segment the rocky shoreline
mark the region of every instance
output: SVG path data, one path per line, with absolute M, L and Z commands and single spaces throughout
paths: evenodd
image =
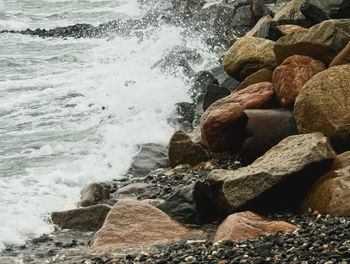
M 181 65 L 193 82 L 190 92 L 193 101 L 180 103 L 176 107 L 177 113 L 169 121 L 182 130 L 173 133 L 168 146 L 148 144 L 141 147 L 128 172 L 123 178 L 109 182 L 93 183 L 82 190 L 79 208 L 61 212 L 52 212 L 51 221 L 58 226 L 54 232 L 29 241 L 24 246 L 10 246 L 1 252 L 0 263 L 113 263 L 328 263 L 349 263 L 350 257 L 350 119 L 350 3 L 345 1 L 290 0 L 182 1 L 173 0 L 170 5 L 151 11 L 140 21 L 112 22 L 97 26 L 79 25 L 49 30 L 41 29 L 13 32 L 5 31 L 0 33 L 17 33 L 35 35 L 42 37 L 111 37 L 115 34 L 137 34 L 142 39 L 142 30 L 156 23 L 181 23 L 185 20 L 201 32 L 205 32 L 203 39 L 219 49 L 227 49 L 218 67 L 195 74 L 190 65 L 197 57 L 195 51 L 175 51 L 154 66 L 169 70 L 174 64 Z

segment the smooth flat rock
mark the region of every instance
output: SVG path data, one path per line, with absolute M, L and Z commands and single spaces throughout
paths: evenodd
M 283 233 L 291 233 L 296 230 L 301 228 L 300 227 L 283 221 L 274 221 L 257 214 L 250 211 L 243 211 L 245 212 L 236 213 L 229 216 L 221 223 L 216 232 L 213 239 L 213 243 L 220 243 L 230 242 L 241 241 L 249 239 L 254 238 L 258 239 L 260 235 L 270 235 L 280 231 Z
M 166 214 L 157 208 L 146 203 L 134 200 L 120 200 L 111 210 L 106 219 L 102 227 L 94 236 L 91 243 L 91 251 L 96 253 L 117 252 L 120 250 L 131 248 L 140 248 L 149 247 L 157 245 L 164 245 L 173 242 L 191 239 L 200 239 L 206 237 L 202 231 L 188 228 L 176 221 Z
M 326 69 L 326 67 L 322 61 L 314 59 L 308 56 L 296 55 L 289 57 L 280 65 L 274 70 L 272 80 L 274 87 L 275 94 L 278 100 L 283 107 L 293 106 L 296 98 L 299 92 L 306 82 L 312 77 L 316 74 Z
M 315 177 L 320 176 L 322 172 L 317 170 L 323 166 L 329 165 L 329 163 L 336 155 L 327 138 L 320 133 L 311 133 L 308 134 L 289 136 L 273 147 L 250 165 L 236 170 L 213 170 L 209 176 L 209 180 L 215 193 L 218 206 L 224 210 L 231 212 L 238 209 L 249 201 L 255 198 L 274 187 L 276 192 L 266 198 L 267 202 L 263 201 L 259 204 L 268 208 L 275 204 L 287 207 L 294 204 L 294 200 L 298 200 L 299 196 L 303 196 L 304 189 L 315 181 Z M 286 186 L 282 185 L 279 192 L 277 187 L 284 182 L 291 183 Z M 309 168 L 313 168 L 305 175 L 302 173 Z M 295 177 L 296 184 L 291 181 Z M 298 188 L 297 193 L 293 188 Z
M 294 111 L 299 133 L 321 132 L 329 138 L 335 150 L 339 153 L 350 149 L 350 64 L 332 67 L 315 75 L 303 86 L 296 99 Z
M 108 213 L 111 209 L 111 207 L 106 205 L 95 205 L 87 207 L 58 212 L 51 212 L 51 219 L 53 224 L 57 225 L 63 229 L 72 229 L 82 231 L 95 231 L 99 229 L 102 225 Z

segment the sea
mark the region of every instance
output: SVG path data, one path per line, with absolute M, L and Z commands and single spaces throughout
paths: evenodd
M 168 122 L 173 113 L 176 102 L 189 102 L 190 77 L 177 68 L 167 71 L 153 66 L 174 48 L 195 49 L 203 58 L 190 66 L 197 72 L 217 61 L 217 54 L 210 50 L 197 30 L 189 31 L 185 24 L 175 25 L 161 23 L 142 30 L 147 31 L 142 40 L 135 35 L 100 38 L 45 38 L 14 33 L 0 33 L 0 250 L 10 245 L 19 245 L 30 239 L 52 231 L 55 227 L 49 222 L 50 212 L 76 208 L 81 189 L 90 183 L 107 181 L 122 177 L 130 166 L 133 157 L 138 153 L 140 144 L 149 143 L 167 144 L 176 127 Z M 19 30 L 41 28 L 47 29 L 83 23 L 95 25 L 113 20 L 138 19 L 167 1 L 143 0 L 142 4 L 136 0 L 0 0 L 0 30 Z

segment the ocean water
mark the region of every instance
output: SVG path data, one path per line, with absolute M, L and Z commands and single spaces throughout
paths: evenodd
M 184 34 L 184 27 L 164 25 L 146 29 L 145 39 L 118 36 L 112 39 L 99 39 L 47 38 L 7 33 L 0 34 L 0 250 L 9 244 L 22 244 L 25 240 L 53 230 L 53 226 L 48 223 L 49 212 L 75 208 L 81 188 L 89 183 L 114 179 L 122 176 L 128 168 L 133 156 L 137 154 L 137 144 L 152 142 L 166 144 L 175 129 L 167 122 L 176 102 L 191 100 L 187 92 L 190 86 L 188 79 L 181 71 L 164 72 L 152 66 L 170 50 L 176 47 L 196 49 L 202 56 L 202 61 L 192 66 L 198 71 L 217 59 L 215 54 L 208 50 L 199 33 Z M 90 23 L 95 25 L 115 19 L 137 19 L 147 11 L 134 0 L 0 0 L 0 29 L 50 28 L 78 23 Z M 149 8 L 154 8 L 150 2 Z

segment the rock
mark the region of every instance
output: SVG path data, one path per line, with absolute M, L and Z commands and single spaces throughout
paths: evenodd
M 275 69 L 273 73 L 273 82 L 275 94 L 278 100 L 283 107 L 293 106 L 296 98 L 299 92 L 306 82 L 312 77 L 316 74 L 326 69 L 326 68 L 323 62 L 312 58 L 307 56 L 298 55 L 294 55 L 284 60 L 282 64 Z
M 198 96 L 205 93 L 207 89 L 207 87 L 211 84 L 219 84 L 218 80 L 217 80 L 211 72 L 207 71 L 200 71 L 196 76 L 194 82 L 189 91 L 190 94 L 194 102 L 195 101 L 196 101 Z
M 198 95 L 196 102 L 196 107 L 194 113 L 194 119 L 192 125 L 193 128 L 198 126 L 200 123 L 201 116 L 202 116 L 204 112 L 203 108 L 204 100 L 205 93 Z
M 273 108 L 275 105 L 275 101 L 272 83 L 266 82 L 255 84 L 240 91 L 232 93 L 232 94 L 215 102 L 206 110 L 201 119 L 201 128 L 203 141 L 210 151 L 215 152 L 222 152 L 228 150 L 238 151 L 246 136 L 245 125 L 246 125 L 247 119 L 243 111 L 247 109 Z
M 284 35 L 288 35 L 298 31 L 302 31 L 307 30 L 306 28 L 296 25 L 279 25 L 281 26 L 277 26 L 277 29 Z
M 181 102 L 175 104 L 175 124 L 179 125 L 185 130 L 191 130 L 192 128 L 192 123 L 194 119 L 194 114 L 196 106 L 194 103 L 190 102 Z
M 263 68 L 267 68 L 273 70 L 277 65 L 276 59 L 273 50 L 274 42 L 269 40 L 253 37 L 244 37 L 236 41 L 225 55 L 223 59 L 223 67 L 227 74 L 238 80 L 242 81 L 248 76 L 257 71 Z
M 211 104 L 220 99 L 227 96 L 231 93 L 227 88 L 223 87 L 213 84 L 212 84 L 207 87 L 207 90 L 204 97 L 203 106 L 203 111 L 205 111 Z
M 95 205 L 84 208 L 81 208 L 70 210 L 58 212 L 52 212 L 51 217 L 52 223 L 58 226 L 63 229 L 72 229 L 82 231 L 96 231 L 102 226 L 105 219 L 108 213 L 111 209 L 111 207 L 106 205 Z
M 304 4 L 305 0 L 292 0 L 290 1 L 285 3 L 285 4 L 278 8 L 274 16 L 273 20 L 278 21 L 286 21 L 303 20 L 306 18 L 305 17 L 300 10 L 302 5 Z
M 275 0 L 253 0 L 252 10 L 255 17 L 262 17 L 263 15 L 263 6 L 266 4 L 274 3 L 277 1 Z
M 301 12 L 305 15 L 304 16 L 314 21 L 314 23 L 318 23 L 326 20 L 333 19 L 350 18 L 350 2 L 346 0 L 329 0 L 325 1 L 315 0 L 306 0 L 304 4 L 301 8 Z
M 231 92 L 235 91 L 240 84 L 240 82 L 229 76 L 220 84 L 221 87 L 225 87 L 226 88 Z
M 245 78 L 243 82 L 238 86 L 237 91 L 244 89 L 251 85 L 258 83 L 265 82 L 272 82 L 272 77 L 273 71 L 272 71 L 268 69 L 264 68 L 252 74 Z
M 241 212 L 229 215 L 218 227 L 213 239 L 213 243 L 220 243 L 240 241 L 247 240 L 253 238 L 257 239 L 263 235 L 272 235 L 279 231 L 283 233 L 291 233 L 296 230 L 301 228 L 300 227 L 283 221 L 274 221 L 249 211 Z
M 265 16 L 261 18 L 251 30 L 247 33 L 246 34 L 245 36 L 248 37 L 257 37 L 258 35 L 259 30 L 263 23 L 267 22 L 268 21 L 272 20 L 272 17 L 268 15 L 269 16 Z
M 336 157 L 332 165 L 332 169 L 317 180 L 310 189 L 301 204 L 301 210 L 304 211 L 310 208 L 317 210 L 324 213 L 336 216 L 350 216 L 350 150 Z
M 163 168 L 168 166 L 167 147 L 163 145 L 159 144 L 151 143 L 145 143 L 147 144 L 138 145 L 139 151 L 137 155 L 133 157 L 131 165 L 127 173 L 135 177 L 142 177 L 146 175 L 151 171 L 158 168 L 163 167 Z
M 337 66 L 339 65 L 350 64 L 350 40 L 349 42 L 345 47 L 332 61 L 329 67 Z
M 151 186 L 150 184 L 139 182 L 141 183 L 132 183 L 125 186 L 117 190 L 116 194 L 118 195 L 122 195 L 139 194 L 144 192 Z
M 314 26 L 304 31 L 294 32 L 294 33 L 280 38 L 275 44 L 274 51 L 279 62 L 283 62 L 286 58 L 296 54 L 309 56 L 322 61 L 328 66 L 331 61 L 346 45 L 350 39 L 350 19 L 341 19 L 339 20 L 328 20 Z
M 216 16 L 213 23 L 213 27 L 214 31 L 217 36 L 220 36 L 225 39 L 232 34 L 231 30 L 235 27 L 234 20 L 236 9 L 235 7 L 225 5 L 221 5 L 217 8 L 216 15 Z
M 317 74 L 308 81 L 298 95 L 295 103 L 294 110 L 299 133 L 321 132 L 330 139 L 335 150 L 339 153 L 350 149 L 350 64 L 335 66 Z
M 192 142 L 201 144 L 201 145 L 205 146 L 205 144 L 203 142 L 201 134 L 201 130 L 200 126 L 198 126 L 193 129 L 193 130 L 190 134 L 190 138 Z
M 246 165 L 252 163 L 256 159 L 261 156 L 272 147 L 279 143 L 284 138 L 288 136 L 298 134 L 298 133 L 294 117 L 292 111 L 284 109 L 270 109 L 264 110 L 259 109 L 255 110 L 244 110 L 244 113 L 248 116 L 247 131 L 248 137 L 243 144 L 240 152 L 241 162 Z
M 112 208 L 105 221 L 102 227 L 94 236 L 91 242 L 91 251 L 95 253 L 117 252 L 120 250 L 130 248 L 138 248 L 149 247 L 157 245 L 163 245 L 177 241 L 191 239 L 199 239 L 205 237 L 204 233 L 199 230 L 190 229 L 182 225 L 158 209 L 146 203 L 134 200 L 121 200 Z
M 109 191 L 107 189 L 100 185 L 96 183 L 92 183 L 82 189 L 80 193 L 80 199 L 79 206 L 84 207 L 85 207 L 97 204 L 102 201 L 108 199 L 109 195 Z
M 197 181 L 189 186 L 182 189 L 177 192 L 157 207 L 178 221 L 185 224 L 189 226 L 196 226 L 208 223 L 215 219 L 216 215 L 215 207 L 210 198 L 210 189 L 208 184 Z
M 245 5 L 237 8 L 233 19 L 233 24 L 235 27 L 242 26 L 246 26 L 250 27 L 254 26 L 256 21 L 255 20 L 251 9 L 251 5 Z
M 170 140 L 169 145 L 168 153 L 169 159 L 169 166 L 174 167 L 181 164 L 191 164 L 189 165 L 194 166 L 199 163 L 208 159 L 206 154 L 201 145 L 191 141 L 190 137 L 186 135 L 183 131 L 177 131 Z
M 273 147 L 249 166 L 240 168 L 234 171 L 228 170 L 213 170 L 209 176 L 209 182 L 214 193 L 217 206 L 220 210 L 231 212 L 241 208 L 244 204 L 248 208 L 260 209 L 258 211 L 265 211 L 281 209 L 294 209 L 307 190 L 319 175 L 321 175 L 327 169 L 331 160 L 335 157 L 335 153 L 326 137 L 319 133 L 312 133 L 310 134 L 289 136 Z
M 265 22 L 261 25 L 257 34 L 257 37 L 267 39 L 274 41 L 277 41 L 280 37 L 284 36 L 283 35 L 279 29 L 277 28 L 280 24 L 279 22 L 270 20 Z

